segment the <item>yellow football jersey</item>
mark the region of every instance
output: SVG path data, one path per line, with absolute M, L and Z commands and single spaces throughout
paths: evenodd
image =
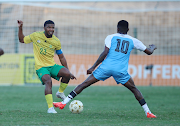
M 40 32 L 35 32 L 29 35 L 24 37 L 24 43 L 29 43 L 33 42 L 33 49 L 35 61 L 35 69 L 37 70 L 43 67 L 51 66 L 55 65 L 55 63 L 54 58 L 53 60 L 55 50 L 60 50 L 61 48 L 61 44 L 59 39 L 54 35 L 53 34 L 52 38 L 47 38 L 44 33 L 44 31 Z

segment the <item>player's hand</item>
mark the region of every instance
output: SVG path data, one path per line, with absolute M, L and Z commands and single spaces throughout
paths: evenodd
M 23 26 L 23 22 L 21 20 L 17 20 L 18 26 L 18 27 L 22 27 Z
M 75 76 L 72 74 L 70 74 L 70 79 L 76 79 L 77 80 Z
M 154 49 L 155 50 L 158 48 L 153 44 L 151 45 L 149 45 L 149 47 Z
M 94 70 L 94 68 L 92 67 L 87 70 L 87 74 L 91 74 Z

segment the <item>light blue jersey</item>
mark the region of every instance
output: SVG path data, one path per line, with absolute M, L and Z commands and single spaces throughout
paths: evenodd
M 128 73 L 128 65 L 131 51 L 135 48 L 141 51 L 144 51 L 146 48 L 146 46 L 140 41 L 126 34 L 122 34 L 116 33 L 117 34 L 108 35 L 105 40 L 105 46 L 109 48 L 109 52 L 106 58 L 99 67 L 95 70 L 93 74 L 96 79 L 100 80 L 104 80 L 110 77 L 111 76 L 113 76 L 117 83 L 122 83 L 122 84 L 126 83 L 129 79 L 130 77 Z M 122 79 L 124 78 L 125 80 Z
M 106 37 L 105 42 L 105 46 L 109 48 L 109 52 L 106 58 L 102 63 L 100 67 L 103 69 L 111 69 L 111 70 L 120 72 L 125 74 L 126 72 L 127 74 L 129 60 L 130 54 L 132 50 L 132 49 L 136 48 L 137 49 L 141 49 L 139 50 L 143 51 L 147 48 L 146 47 L 143 43 L 136 39 L 126 34 L 121 34 L 117 33 L 117 34 L 110 35 Z M 142 48 L 139 48 L 140 47 Z

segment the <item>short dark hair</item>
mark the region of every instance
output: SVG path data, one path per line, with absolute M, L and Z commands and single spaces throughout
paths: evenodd
M 129 23 L 125 20 L 120 20 L 117 25 L 118 31 L 121 33 L 127 33 L 129 29 Z
M 117 27 L 120 27 L 127 28 L 128 30 L 129 24 L 126 20 L 122 20 L 118 22 Z
M 51 20 L 46 20 L 48 21 L 45 21 L 44 26 L 45 28 L 46 24 L 56 24 Z

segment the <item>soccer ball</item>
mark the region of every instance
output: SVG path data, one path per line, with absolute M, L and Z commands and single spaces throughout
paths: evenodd
M 69 106 L 69 110 L 73 113 L 81 113 L 83 110 L 83 103 L 82 102 L 78 100 L 75 100 L 71 102 Z

